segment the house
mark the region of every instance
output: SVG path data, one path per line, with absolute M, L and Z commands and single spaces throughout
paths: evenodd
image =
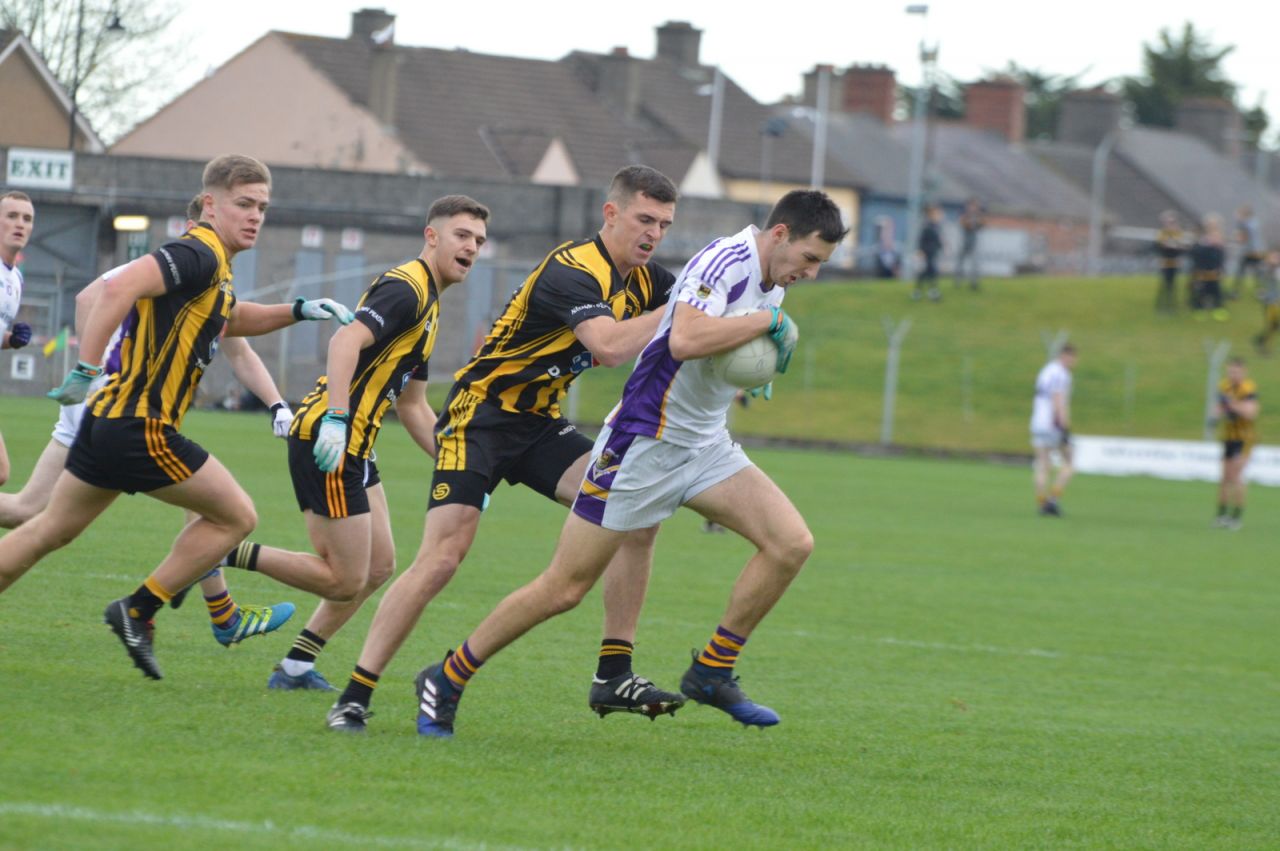
M 6 120 L 0 123 L 0 146 L 102 152 L 103 144 L 82 113 L 74 111 L 70 97 L 24 34 L 12 30 L 0 30 L 0 115 L 6 116 Z

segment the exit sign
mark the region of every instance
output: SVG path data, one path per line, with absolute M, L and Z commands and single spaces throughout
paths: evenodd
M 6 181 L 10 186 L 44 189 L 71 190 L 73 184 L 74 154 L 69 151 L 16 148 L 8 149 Z

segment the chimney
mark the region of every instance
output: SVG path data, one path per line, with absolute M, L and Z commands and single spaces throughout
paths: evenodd
M 1056 134 L 1056 139 L 1061 142 L 1097 147 L 1108 133 L 1119 127 L 1124 113 L 1123 99 L 1100 88 L 1073 91 L 1063 95 Z
M 1008 77 L 1001 76 L 971 84 L 965 90 L 966 123 L 971 126 L 996 133 L 1012 144 L 1022 143 L 1025 138 L 1025 116 L 1024 89 L 1020 83 Z
M 350 39 L 361 41 L 379 46 L 389 46 L 393 43 L 395 15 L 387 12 L 380 8 L 364 8 L 352 13 L 352 26 Z
M 842 109 L 841 90 L 841 79 L 831 64 L 818 64 L 810 71 L 805 73 L 803 81 L 804 85 L 803 103 L 819 108 L 818 99 L 819 77 L 824 71 L 828 76 L 827 99 L 826 107 L 829 112 L 838 112 Z
M 690 23 L 683 21 L 669 21 L 657 28 L 657 44 L 656 57 L 670 61 L 682 67 L 699 67 L 700 40 L 702 31 L 692 27 Z
M 840 83 L 839 108 L 846 112 L 870 114 L 886 125 L 893 125 L 896 100 L 896 85 L 895 72 L 885 65 L 852 65 L 844 71 Z
M 626 120 L 631 120 L 638 114 L 641 92 L 640 66 L 631 58 L 626 47 L 615 47 L 610 53 L 600 57 L 597 66 L 597 73 L 594 88 L 598 96 L 608 104 Z
M 1225 100 L 1208 97 L 1190 97 L 1184 99 L 1177 109 L 1175 127 L 1180 132 L 1195 136 L 1223 155 L 1233 159 L 1239 159 L 1244 133 L 1242 118 L 1234 106 Z

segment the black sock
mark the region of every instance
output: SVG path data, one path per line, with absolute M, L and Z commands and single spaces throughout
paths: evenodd
M 157 611 L 164 606 L 165 602 L 148 588 L 146 584 L 142 584 L 129 598 L 127 604 L 130 616 L 145 621 L 151 620 Z
M 304 628 L 284 658 L 297 661 L 314 663 L 326 644 L 326 640 Z
M 619 639 L 606 638 L 602 641 L 596 677 L 601 680 L 606 680 L 631 672 L 632 656 L 634 645 L 630 642 Z
M 221 561 L 219 566 L 240 568 L 249 571 L 255 571 L 260 549 L 260 545 L 245 540 Z
M 1240 519 L 1242 515 L 1243 511 L 1243 506 L 1236 506 L 1231 509 L 1231 515 L 1233 519 Z
M 369 706 L 373 692 L 379 679 L 379 675 L 368 671 L 357 665 L 354 669 L 347 686 L 337 701 L 340 704 L 355 702 L 366 708 Z
M 1228 509 L 1226 504 L 1218 504 L 1217 517 L 1223 517 L 1227 516 Z

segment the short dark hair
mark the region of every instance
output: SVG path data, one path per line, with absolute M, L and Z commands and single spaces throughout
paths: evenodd
M 678 191 L 672 181 L 662 173 L 650 167 L 642 165 L 629 165 L 619 170 L 612 179 L 608 192 L 608 200 L 623 206 L 636 195 L 641 194 L 659 203 L 676 203 L 678 199 Z
M 1075 355 L 1077 351 L 1076 347 L 1070 342 L 1065 342 L 1058 350 L 1058 355 Z
M 843 218 L 839 209 L 829 196 L 819 190 L 793 190 L 785 195 L 774 205 L 766 224 L 766 230 L 778 224 L 786 224 L 791 232 L 790 241 L 802 239 L 816 232 L 822 241 L 834 244 L 839 243 L 848 233 L 848 228 L 844 226 Z
M 17 190 L 10 190 L 1 195 L 0 196 L 0 203 L 4 200 L 11 199 L 19 201 L 24 201 L 28 203 L 33 203 L 31 197 L 24 192 Z
M 202 184 L 204 191 L 215 188 L 230 190 L 239 185 L 261 183 L 270 187 L 272 182 L 269 168 L 259 160 L 248 155 L 231 154 L 220 156 L 209 162 L 204 169 Z
M 450 217 L 461 214 L 467 214 L 487 222 L 490 214 L 489 208 L 466 195 L 455 194 L 444 196 L 434 201 L 429 209 L 426 220 L 428 224 L 436 219 Z
M 192 221 L 199 222 L 202 216 L 204 193 L 202 192 L 196 194 L 189 203 L 186 209 L 186 218 Z

